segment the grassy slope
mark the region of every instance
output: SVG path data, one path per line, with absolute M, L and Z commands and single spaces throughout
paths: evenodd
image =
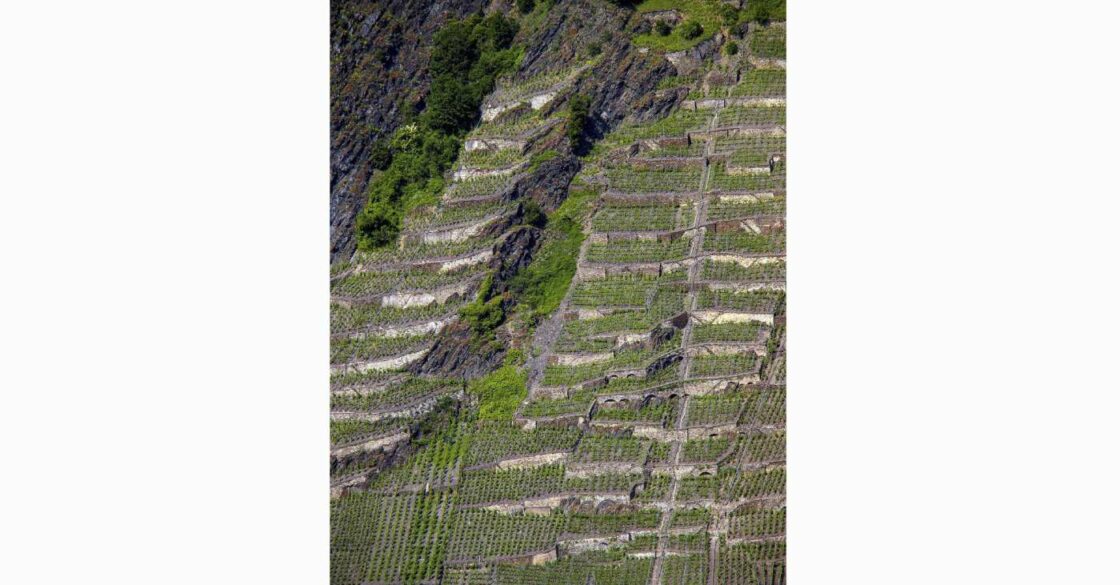
M 572 187 L 568 196 L 558 209 L 548 216 L 545 241 L 531 263 L 517 277 L 512 284 L 513 293 L 520 299 L 519 306 L 528 312 L 531 318 L 529 322 L 546 317 L 559 308 L 575 273 L 579 251 L 585 236 L 582 225 L 597 194 L 595 190 Z M 525 356 L 521 351 L 510 350 L 501 368 L 471 383 L 467 391 L 478 400 L 478 420 L 510 421 L 518 406 L 527 396 L 527 373 L 524 367 Z
M 514 294 L 520 296 L 522 305 L 529 308 L 535 317 L 544 317 L 556 310 L 559 306 L 575 273 L 579 250 L 584 238 L 582 223 L 597 192 L 590 190 L 573 189 L 568 197 L 558 209 L 550 215 L 546 233 L 546 239 L 533 261 L 517 278 L 513 284 Z
M 643 13 L 674 9 L 680 10 L 685 21 L 692 19 L 700 23 L 704 31 L 695 39 L 685 39 L 680 32 L 680 25 L 675 26 L 669 35 L 661 36 L 654 32 L 635 36 L 633 42 L 635 46 L 646 47 L 667 52 L 681 51 L 692 47 L 710 38 L 719 30 L 721 19 L 718 10 L 719 3 L 714 0 L 646 0 L 635 8 L 639 13 Z
M 468 392 L 478 400 L 479 407 L 478 420 L 511 420 L 518 406 L 527 396 L 527 374 L 519 367 L 524 360 L 523 353 L 512 349 L 507 355 L 503 366 L 487 375 L 472 382 L 468 387 Z

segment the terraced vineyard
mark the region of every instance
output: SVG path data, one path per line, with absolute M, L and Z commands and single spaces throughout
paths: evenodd
M 668 115 L 642 122 L 627 120 L 594 144 L 573 184 L 594 191 L 573 278 L 558 309 L 538 321 L 509 321 L 511 330 L 526 322 L 527 360 L 512 351 L 505 367 L 527 378 L 513 416 L 481 414 L 475 384 L 456 375 L 421 373 L 417 367 L 502 271 L 501 250 L 529 212 L 517 181 L 535 169 L 541 138 L 557 131 L 569 120 L 565 104 L 596 62 L 593 58 L 515 81 L 504 79 L 482 105 L 481 123 L 468 135 L 439 203 L 411 210 L 404 219 L 398 245 L 356 256 L 331 272 L 332 583 L 371 583 L 671 585 L 768 584 L 785 583 L 785 101 L 784 22 L 744 24 L 738 52 L 721 50 L 731 29 L 703 37 L 716 48 L 657 91 L 676 101 Z
M 348 264 L 335 268 L 332 275 L 331 339 L 332 491 L 337 497 L 348 488 L 369 483 L 383 456 L 409 440 L 412 430 L 445 400 L 463 398 L 464 382 L 455 379 L 412 375 L 407 368 L 423 360 L 443 331 L 458 320 L 462 308 L 474 299 L 492 276 L 498 248 L 516 225 L 522 206 L 509 191 L 529 163 L 528 145 L 563 119 L 560 115 L 542 116 L 538 111 L 550 102 L 540 100 L 532 89 L 542 83 L 532 78 L 521 88 L 506 83 L 497 94 L 510 93 L 512 101 L 497 104 L 502 114 L 480 125 L 465 142 L 450 183 L 437 205 L 416 208 L 405 217 L 399 245 L 371 252 L 358 252 Z M 572 81 L 570 76 L 545 85 L 552 96 Z

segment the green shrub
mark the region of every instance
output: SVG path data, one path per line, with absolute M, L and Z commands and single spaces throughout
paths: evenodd
M 376 141 L 370 148 L 369 159 L 372 166 L 378 170 L 384 170 L 388 168 L 392 159 L 392 153 L 387 140 L 383 138 Z
M 494 13 L 476 22 L 472 31 L 472 39 L 483 54 L 503 50 L 510 46 L 518 30 L 518 26 L 516 22 L 499 13 Z
M 396 131 L 389 141 L 391 160 L 387 168 L 369 183 L 366 190 L 367 206 L 359 215 L 356 230 L 359 247 L 364 250 L 380 247 L 393 242 L 399 230 L 400 220 L 404 212 L 419 205 L 435 203 L 444 185 L 442 174 L 454 160 L 457 153 L 459 140 L 456 136 L 415 124 L 407 124 Z
M 516 4 L 518 9 L 521 14 L 527 14 L 532 11 L 535 6 L 535 0 L 517 0 Z
M 536 201 L 530 199 L 523 202 L 523 223 L 534 227 L 543 228 L 547 222 L 547 217 L 541 209 L 539 205 Z
M 590 100 L 587 96 L 581 95 L 574 95 L 569 102 L 569 116 L 567 124 L 567 135 L 572 152 L 581 153 L 583 149 L 583 138 L 590 112 Z
M 454 20 L 448 23 L 433 35 L 433 45 L 429 65 L 433 78 L 445 75 L 451 75 L 465 77 L 479 56 L 479 48 L 474 37 L 474 29 L 478 23 L 474 18 L 463 20 Z
M 358 216 L 356 222 L 356 230 L 360 244 L 363 248 L 378 247 L 384 246 L 396 240 L 399 230 L 399 220 L 395 210 L 387 206 L 382 202 L 377 202 L 376 204 L 365 208 Z
M 485 336 L 491 333 L 501 324 L 505 317 L 501 295 L 490 298 L 492 290 L 492 276 L 487 276 L 480 287 L 476 300 L 462 307 L 459 312 L 461 320 L 472 328 L 474 332 L 480 336 Z
M 460 309 L 460 317 L 466 323 L 478 334 L 486 334 L 497 328 L 502 322 L 505 316 L 501 304 L 502 299 L 499 295 L 487 301 L 477 300 Z
M 687 20 L 680 27 L 680 34 L 685 39 L 691 40 L 700 36 L 704 31 L 700 23 L 694 20 Z
M 671 33 L 672 29 L 671 25 L 667 21 L 663 20 L 658 20 L 655 24 L 654 29 L 657 34 L 661 36 L 667 36 Z
M 428 107 L 424 114 L 424 120 L 427 126 L 445 133 L 452 133 L 459 128 L 469 126 L 473 121 L 476 115 L 473 106 L 473 100 L 462 98 L 470 94 L 471 88 L 464 82 L 450 74 L 437 77 L 433 79 L 427 102 Z
M 739 51 L 739 47 L 738 43 L 734 41 L 729 41 L 724 47 L 724 51 L 727 55 L 732 56 L 736 55 Z
M 720 16 L 725 26 L 733 26 L 738 22 L 739 16 L 739 11 L 732 6 L 727 4 L 721 4 L 719 10 Z
M 758 22 L 762 23 L 766 23 L 772 20 L 784 21 L 786 17 L 785 12 L 786 11 L 785 0 L 751 0 L 747 4 L 745 15 L 746 20 Z

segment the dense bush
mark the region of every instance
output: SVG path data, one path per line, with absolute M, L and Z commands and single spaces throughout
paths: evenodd
M 719 10 L 722 21 L 725 26 L 733 26 L 738 22 L 739 16 L 739 12 L 733 6 L 726 4 L 721 4 Z
M 464 322 L 470 325 L 476 333 L 483 334 L 493 331 L 504 319 L 504 312 L 501 306 L 502 297 L 498 296 L 487 301 L 477 300 L 467 305 L 460 310 L 460 315 Z
M 398 208 L 387 201 L 371 201 L 356 218 L 356 229 L 359 239 L 363 246 L 378 247 L 386 245 L 395 240 L 399 231 L 400 218 Z
M 733 41 L 729 41 L 724 47 L 724 51 L 727 55 L 732 56 L 738 54 L 739 50 L 739 46 L 737 42 Z
M 703 32 L 703 28 L 700 23 L 694 20 L 687 20 L 680 27 L 680 33 L 683 38 L 691 40 L 700 36 Z
M 672 29 L 671 25 L 667 21 L 663 20 L 658 20 L 655 24 L 654 29 L 657 34 L 661 36 L 667 36 L 671 33 Z
M 434 35 L 430 62 L 431 86 L 424 110 L 409 123 L 398 128 L 386 146 L 383 142 L 375 145 L 371 152 L 371 164 L 384 170 L 367 185 L 367 204 L 357 218 L 356 231 L 359 248 L 367 250 L 393 243 L 399 233 L 401 216 L 410 208 L 436 202 L 443 187 L 442 173 L 448 169 L 457 156 L 462 136 L 477 120 L 482 99 L 492 90 L 498 74 L 516 69 L 521 53 L 510 46 L 517 31 L 517 24 L 499 13 L 484 18 L 478 15 L 450 23 Z
M 747 20 L 764 23 L 774 20 L 785 21 L 786 4 L 785 0 L 751 0 L 747 6 L 745 14 Z
M 504 319 L 505 315 L 502 305 L 502 296 L 496 295 L 491 298 L 492 288 L 492 278 L 488 276 L 483 282 L 478 293 L 477 299 L 461 308 L 459 314 L 463 322 L 467 324 L 481 337 L 490 335 Z
M 373 167 L 378 170 L 384 170 L 388 168 L 391 162 L 392 157 L 392 153 L 387 140 L 383 138 L 378 140 L 371 146 L 369 156 L 370 162 Z
M 567 135 L 572 151 L 577 153 L 581 153 L 583 149 L 583 139 L 590 111 L 590 100 L 587 96 L 581 95 L 574 95 L 569 102 L 569 116 L 567 124 Z
M 523 223 L 534 227 L 543 228 L 547 222 L 547 218 L 537 202 L 531 199 L 524 202 L 523 207 Z
M 535 6 L 535 0 L 517 0 L 516 3 L 519 12 L 523 14 L 527 14 L 532 11 Z

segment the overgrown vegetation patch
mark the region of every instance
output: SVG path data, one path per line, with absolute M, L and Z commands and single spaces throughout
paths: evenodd
M 721 3 L 716 0 L 645 0 L 636 6 L 636 11 L 641 14 L 671 10 L 677 10 L 684 16 L 683 21 L 676 27 L 654 24 L 652 32 L 635 36 L 633 42 L 636 46 L 647 47 L 668 52 L 686 50 L 713 36 L 719 29 L 723 22 Z
M 518 406 L 527 394 L 526 382 L 528 377 L 520 367 L 524 360 L 524 355 L 516 350 L 511 350 L 506 356 L 503 366 L 486 376 L 472 382 L 468 386 L 468 393 L 477 400 L 479 405 L 478 418 L 482 420 L 502 421 L 511 419 Z
M 588 189 L 573 189 L 567 198 L 548 220 L 545 241 L 529 266 L 515 277 L 511 284 L 511 292 L 520 299 L 521 304 L 529 309 L 534 317 L 539 318 L 549 315 L 558 308 L 575 273 L 577 260 L 584 237 L 582 223 L 589 210 L 589 203 L 597 193 Z
M 493 88 L 498 75 L 515 69 L 522 56 L 521 50 L 511 46 L 517 27 L 516 23 L 499 13 L 484 17 L 476 15 L 464 20 L 451 22 L 435 35 L 430 64 L 432 83 L 425 109 L 412 115 L 410 123 L 402 125 L 389 140 L 388 148 L 375 148 L 376 164 L 385 169 L 372 180 L 367 188 L 367 203 L 355 222 L 359 249 L 370 250 L 396 242 L 403 214 L 416 206 L 435 203 L 444 187 L 442 175 L 456 159 L 463 136 L 477 121 L 482 100 Z

